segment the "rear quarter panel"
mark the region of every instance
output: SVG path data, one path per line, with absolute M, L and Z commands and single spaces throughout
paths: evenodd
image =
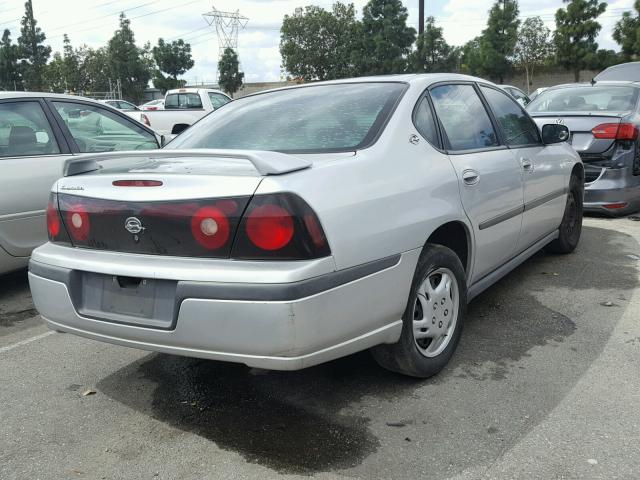
M 294 192 L 303 197 L 318 214 L 328 239 L 338 270 L 411 250 L 422 248 L 430 234 L 440 225 L 453 220 L 463 221 L 469 227 L 461 206 L 457 177 L 447 156 L 434 149 L 422 138 L 416 146 L 408 141 L 411 134 L 418 134 L 411 121 L 411 112 L 420 92 L 411 96 L 409 90 L 377 143 L 349 157 L 342 156 L 334 159 L 315 160 L 312 168 L 286 175 L 266 177 L 257 189 L 256 194 L 283 191 Z

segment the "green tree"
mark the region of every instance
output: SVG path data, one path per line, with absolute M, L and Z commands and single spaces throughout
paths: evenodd
M 46 38 L 45 34 L 41 30 L 37 25 L 33 11 L 32 0 L 28 0 L 25 4 L 25 14 L 21 21 L 21 34 L 18 40 L 19 54 L 21 58 L 21 70 L 25 85 L 28 90 L 37 91 L 43 90 L 44 86 L 43 77 L 45 68 L 51 53 L 51 47 L 43 44 Z
M 110 87 L 111 71 L 109 63 L 109 54 L 106 47 L 95 49 L 84 46 L 78 50 L 78 56 L 82 66 L 80 70 L 83 74 L 81 78 L 79 91 L 94 92 L 103 92 L 108 91 Z
M 183 86 L 185 82 L 176 78 L 180 75 L 182 75 L 192 68 L 194 64 L 191 53 L 191 48 L 190 44 L 186 43 L 181 39 L 171 42 L 165 42 L 163 38 L 159 38 L 157 46 L 153 47 L 152 52 L 152 57 L 157 67 L 154 71 L 154 77 L 153 82 L 155 87 L 165 91 L 172 88 Z
M 243 83 L 244 73 L 239 71 L 239 62 L 236 52 L 230 48 L 226 48 L 218 64 L 218 82 L 221 88 L 232 97 L 241 87 Z
M 332 12 L 317 6 L 309 6 L 302 12 L 291 15 L 285 15 L 281 29 L 280 51 L 283 61 L 283 68 L 292 76 L 301 78 L 307 81 L 314 80 L 326 80 L 346 77 L 355 75 L 354 61 L 357 55 L 359 24 L 355 17 L 355 10 L 353 4 L 346 5 L 338 2 L 333 5 Z
M 614 65 L 625 62 L 624 55 L 618 53 L 613 50 L 599 49 L 594 53 L 589 55 L 586 60 L 586 68 L 599 71 Z
M 358 71 L 359 75 L 370 75 L 400 73 L 405 71 L 407 67 L 407 59 L 416 36 L 416 31 L 407 25 L 407 10 L 400 0 L 370 0 L 363 9 L 362 30 L 360 39 L 361 45 L 358 54 L 359 62 Z
M 629 11 L 623 12 L 622 17 L 616 24 L 613 33 L 614 40 L 620 45 L 622 54 L 625 60 L 632 60 L 637 58 L 640 54 L 640 0 L 636 0 L 634 4 L 635 11 L 635 15 Z
M 603 2 L 599 4 L 598 0 L 562 0 L 567 4 L 565 8 L 558 9 L 555 16 L 556 24 L 556 30 L 554 36 L 557 63 L 574 72 L 574 77 L 576 82 L 580 81 L 580 71 L 588 67 L 590 61 L 597 52 L 598 46 L 595 40 L 602 26 L 596 20 L 606 9 L 607 4 Z
M 535 67 L 543 65 L 552 52 L 553 48 L 550 35 L 550 31 L 545 25 L 541 18 L 539 16 L 528 18 L 523 22 L 518 31 L 517 40 L 514 52 L 514 60 L 516 65 L 524 69 L 526 77 L 527 91 L 528 93 L 533 76 Z
M 436 26 L 434 17 L 430 16 L 425 21 L 424 33 L 418 36 L 416 42 L 416 50 L 409 55 L 409 69 L 413 72 L 450 72 L 456 70 L 458 66 L 460 53 L 458 49 L 449 45 L 443 37 L 443 29 Z
M 482 74 L 483 61 L 481 53 L 481 37 L 479 36 L 467 42 L 462 48 L 461 61 L 461 69 L 466 72 L 472 75 L 478 75 Z
M 130 25 L 130 20 L 122 13 L 119 20 L 119 28 L 109 41 L 106 49 L 111 81 L 120 80 L 124 97 L 136 103 L 142 100 L 146 89 L 151 78 L 151 69 L 149 63 L 146 59 L 144 50 L 137 47 L 135 43 L 135 37 Z
M 503 83 L 504 77 L 509 71 L 512 65 L 511 61 L 514 51 L 518 36 L 518 28 L 520 23 L 518 19 L 519 11 L 517 0 L 497 0 L 490 10 L 486 28 L 482 33 L 480 44 L 480 52 L 482 60 L 482 74 Z
M 48 64 L 47 64 L 44 71 L 43 80 L 47 90 L 56 93 L 64 93 L 66 90 L 66 84 L 64 76 L 64 61 L 61 54 L 59 52 L 55 52 L 52 61 Z
M 12 42 L 11 37 L 10 30 L 5 29 L 0 42 L 0 89 L 9 90 L 16 90 L 22 88 L 22 83 L 19 71 L 18 60 L 19 51 L 18 46 Z

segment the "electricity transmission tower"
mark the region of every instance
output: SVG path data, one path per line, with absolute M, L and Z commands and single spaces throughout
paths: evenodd
M 218 38 L 219 52 L 219 60 L 227 47 L 237 51 L 238 41 L 238 32 L 245 27 L 249 19 L 239 13 L 239 9 L 234 12 L 226 12 L 218 10 L 212 6 L 212 11 L 202 15 L 210 26 L 215 26 L 216 33 Z

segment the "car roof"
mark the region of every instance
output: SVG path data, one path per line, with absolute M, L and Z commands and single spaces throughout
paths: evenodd
M 27 98 L 51 98 L 71 100 L 80 100 L 97 103 L 101 103 L 99 101 L 89 98 L 77 95 L 60 94 L 45 92 L 35 92 L 13 91 L 0 91 L 0 100 L 16 98 L 18 99 Z
M 625 80 L 628 79 L 632 81 L 640 81 L 640 62 L 628 62 L 621 64 L 610 66 L 598 74 L 595 78 L 596 81 L 600 82 L 612 77 L 618 77 L 622 75 L 624 76 Z
M 489 85 L 496 85 L 488 80 L 463 74 L 445 73 L 425 73 L 423 74 L 406 74 L 386 75 L 359 77 L 355 77 L 343 79 L 312 82 L 304 83 L 260 91 L 241 97 L 245 98 L 267 93 L 292 89 L 326 85 L 361 83 L 374 83 L 397 82 L 419 85 L 425 87 L 436 83 L 449 81 L 470 82 L 478 82 Z
M 612 86 L 629 86 L 637 88 L 640 88 L 640 82 L 632 81 L 596 81 L 598 82 L 593 82 L 571 83 L 563 84 L 547 87 L 546 90 L 554 90 L 571 88 L 584 87 Z

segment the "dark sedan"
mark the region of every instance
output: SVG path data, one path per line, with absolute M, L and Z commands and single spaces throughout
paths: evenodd
M 550 123 L 550 116 L 557 123 L 566 125 L 571 133 L 570 141 L 575 150 L 579 153 L 585 166 L 585 211 L 594 211 L 618 216 L 638 211 L 640 207 L 640 148 L 638 136 L 640 123 L 639 104 L 640 82 L 619 82 L 599 81 L 588 84 L 570 84 L 550 88 L 538 96 L 527 106 L 527 110 L 538 124 Z

